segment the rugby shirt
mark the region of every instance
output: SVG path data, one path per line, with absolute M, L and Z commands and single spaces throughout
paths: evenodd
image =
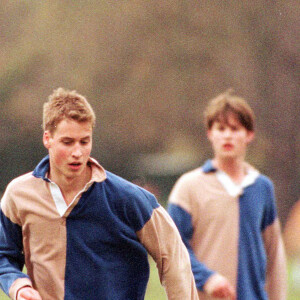
M 113 300 L 144 299 L 149 274 L 148 253 L 155 259 L 158 268 L 160 279 L 165 288 L 169 299 L 198 299 L 195 283 L 191 268 L 188 252 L 173 221 L 151 193 L 103 169 L 94 159 L 90 158 L 88 164 L 92 170 L 92 179 L 65 210 L 58 209 L 50 187 L 51 181 L 46 177 L 49 170 L 49 157 L 47 156 L 37 166 L 34 171 L 21 176 L 9 183 L 1 202 L 0 245 L 0 284 L 5 293 L 14 299 L 18 290 L 23 286 L 29 285 L 38 290 L 43 300 L 53 299 L 82 300 Z M 28 276 L 21 272 L 25 262 Z
M 172 189 L 169 199 L 168 211 L 178 227 L 184 242 L 189 251 L 193 270 L 200 299 L 214 299 L 203 293 L 203 286 L 211 275 L 217 272 L 226 277 L 236 289 L 238 300 L 286 300 L 286 262 L 279 221 L 277 216 L 273 185 L 269 178 L 261 174 L 251 166 L 245 163 L 248 174 L 242 187 L 234 187 L 234 183 L 229 181 L 229 177 L 213 167 L 212 161 L 208 159 L 203 166 L 186 173 L 180 177 Z

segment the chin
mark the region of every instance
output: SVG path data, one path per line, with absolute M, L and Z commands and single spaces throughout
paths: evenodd
M 222 159 L 226 160 L 230 160 L 238 158 L 237 157 L 237 156 L 233 154 L 225 154 L 221 156 L 222 158 Z

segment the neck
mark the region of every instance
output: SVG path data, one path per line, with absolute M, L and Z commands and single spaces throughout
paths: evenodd
M 244 164 L 244 160 L 237 160 L 233 159 L 223 160 L 215 158 L 213 161 L 213 165 L 220 170 L 224 172 L 236 183 L 241 183 L 244 178 L 246 174 L 245 166 Z
M 61 190 L 63 195 L 65 199 L 70 197 L 68 196 L 71 195 L 76 195 L 79 191 L 83 189 L 86 184 L 91 178 L 91 168 L 87 166 L 85 170 L 81 176 L 77 177 L 67 177 L 63 175 L 55 174 L 50 170 L 49 176 L 49 180 L 50 179 L 58 185 Z

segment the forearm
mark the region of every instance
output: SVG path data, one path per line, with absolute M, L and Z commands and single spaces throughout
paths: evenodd
M 206 267 L 206 265 L 200 262 L 197 258 L 191 246 L 190 242 L 193 236 L 192 215 L 185 210 L 181 206 L 174 204 L 170 203 L 168 209 L 169 213 L 176 225 L 180 233 L 182 239 L 184 243 L 188 250 L 190 258 L 192 269 L 195 279 L 197 288 L 203 292 L 203 285 L 207 282 L 208 278 L 212 276 L 215 272 Z
M 16 290 L 18 290 L 21 286 L 30 284 L 31 286 L 31 283 L 27 275 L 21 272 L 21 270 L 12 263 L 11 264 L 10 259 L 9 259 L 1 254 L 0 257 L 0 281 L 1 287 L 6 294 L 9 295 L 13 300 L 14 298 L 15 297 L 11 296 L 15 294 Z
M 228 297 L 228 299 L 235 299 L 236 295 L 233 287 L 226 278 L 221 275 L 210 269 L 204 264 L 198 260 L 191 246 L 190 241 L 193 235 L 192 216 L 185 210 L 181 207 L 174 204 L 169 204 L 169 212 L 174 221 L 178 228 L 181 235 L 183 241 L 188 250 L 191 262 L 192 269 L 196 284 L 197 288 L 202 291 L 211 296 L 221 298 Z
M 277 218 L 274 223 L 267 228 L 263 234 L 266 249 L 267 257 L 267 270 L 266 287 L 268 294 L 270 300 L 282 300 L 286 299 L 287 295 L 287 271 L 285 251 L 281 235 L 280 224 Z
M 22 246 L 22 231 L 20 226 L 14 223 L 1 212 L 0 215 L 0 281 L 1 287 L 6 294 L 13 298 L 11 294 L 15 296 L 15 289 L 17 289 L 23 284 L 31 284 L 29 279 L 27 275 L 22 272 L 24 264 L 24 256 Z

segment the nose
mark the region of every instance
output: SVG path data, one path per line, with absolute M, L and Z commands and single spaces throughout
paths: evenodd
M 79 145 L 75 145 L 73 151 L 72 150 L 72 155 L 74 158 L 78 158 L 81 157 L 82 153 L 81 147 Z
M 226 128 L 224 131 L 224 137 L 231 137 L 232 131 L 230 128 Z

